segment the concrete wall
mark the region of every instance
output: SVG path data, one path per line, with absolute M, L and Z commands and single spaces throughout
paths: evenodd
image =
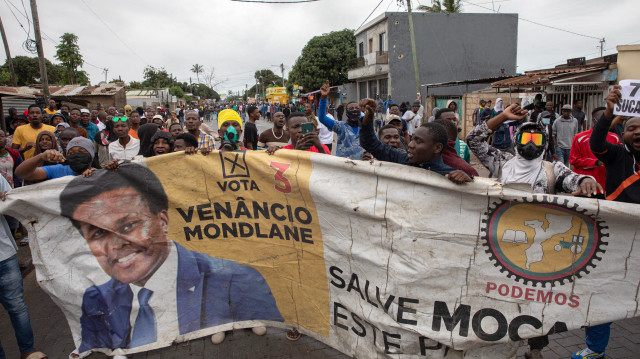
M 414 12 L 413 16 L 421 84 L 457 81 L 499 76 L 504 68 L 504 75 L 515 75 L 516 69 L 518 20 L 516 14 L 455 14 Z M 416 99 L 416 90 L 407 13 L 387 13 L 388 21 L 389 60 L 390 70 L 390 91 L 395 101 L 412 101 Z M 467 89 L 465 86 L 448 87 L 429 89 L 429 95 L 460 95 L 486 87 L 486 85 L 469 85 Z M 422 90 L 424 97 L 426 90 L 424 86 Z
M 640 45 L 620 45 L 622 46 L 617 46 L 618 56 L 617 64 L 618 74 L 618 81 L 626 79 L 640 79 Z

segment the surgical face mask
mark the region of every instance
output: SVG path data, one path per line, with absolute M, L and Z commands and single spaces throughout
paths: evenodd
M 550 118 L 542 118 L 541 122 L 543 123 L 541 124 L 548 125 L 550 122 Z
M 544 146 L 536 146 L 534 143 L 530 142 L 525 145 L 517 144 L 517 150 L 520 155 L 527 160 L 532 160 L 537 158 L 543 154 L 544 150 Z
M 81 173 L 91 167 L 92 159 L 91 155 L 88 153 L 74 153 L 67 156 L 67 163 L 75 173 Z

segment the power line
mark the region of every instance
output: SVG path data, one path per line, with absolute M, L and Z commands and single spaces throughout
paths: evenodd
M 6 0 L 3 1 L 7 4 L 7 6 L 16 20 L 27 36 L 29 36 L 29 31 L 28 33 L 24 26 L 17 17 L 14 12 L 9 5 L 9 2 Z M 19 13 L 22 15 L 20 12 Z M 11 5 L 13 5 L 12 3 Z
M 551 63 L 545 64 L 538 67 L 540 67 L 544 68 L 544 67 L 553 65 L 560 64 L 564 63 L 564 60 L 558 60 L 558 61 Z M 640 40 L 639 40 L 628 43 L 621 45 L 631 45 L 640 42 Z M 595 51 L 597 52 L 590 53 L 585 55 L 585 57 L 587 57 L 591 55 L 598 54 L 601 52 L 599 51 Z M 603 52 L 607 52 L 613 50 L 614 50 L 614 48 L 610 48 L 608 49 L 604 49 Z
M 361 24 L 356 30 L 363 26 L 370 17 L 382 3 L 385 0 L 381 0 L 368 16 L 365 19 Z
M 519 15 L 503 14 L 506 15 L 515 17 L 521 20 L 527 22 L 544 27 L 550 28 L 556 30 L 592 39 L 601 40 L 601 38 L 596 37 L 579 33 L 572 31 L 556 27 L 540 23 L 517 16 Z M 463 3 L 479 7 L 497 13 L 497 12 L 490 8 L 480 5 L 476 3 L 472 3 L 466 0 L 461 0 Z
M 84 5 L 97 17 L 99 21 L 103 23 L 103 24 L 117 39 L 135 55 L 146 65 L 148 65 L 148 63 L 133 49 L 122 40 L 115 31 L 111 29 L 111 28 L 85 1 L 86 0 L 81 0 Z

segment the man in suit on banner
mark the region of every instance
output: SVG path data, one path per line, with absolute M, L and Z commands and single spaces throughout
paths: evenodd
M 252 320 L 283 321 L 270 288 L 260 273 L 253 268 L 231 261 L 188 250 L 168 238 L 168 198 L 158 178 L 148 168 L 138 165 L 126 164 L 113 171 L 97 171 L 90 178 L 77 177 L 68 184 L 60 196 L 62 215 L 70 218 L 86 240 L 92 253 L 102 268 L 112 279 L 102 285 L 92 286 L 85 291 L 82 304 L 80 353 L 95 348 L 132 348 L 156 342 L 173 341 L 177 335 L 227 323 Z

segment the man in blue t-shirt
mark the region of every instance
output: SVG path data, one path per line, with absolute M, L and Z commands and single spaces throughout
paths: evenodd
M 66 161 L 61 152 L 54 150 L 48 150 L 21 163 L 16 169 L 16 175 L 28 181 L 37 182 L 67 176 L 73 176 L 82 175 L 86 177 L 90 176 L 95 169 L 91 168 L 91 164 L 94 156 L 94 149 L 92 141 L 83 137 L 75 137 L 68 143 L 66 152 L 67 156 Z M 41 166 L 46 162 L 55 162 L 55 165 Z

